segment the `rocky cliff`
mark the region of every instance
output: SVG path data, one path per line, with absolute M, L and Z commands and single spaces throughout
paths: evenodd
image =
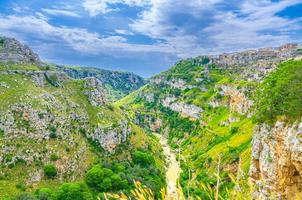
M 252 158 L 250 172 L 250 179 L 253 184 L 255 189 L 253 195 L 255 199 L 291 199 L 295 199 L 299 197 L 298 195 L 302 192 L 302 175 L 301 177 L 302 169 L 302 142 L 301 138 L 302 130 L 302 123 L 298 122 L 291 124 L 285 123 L 287 122 L 277 121 L 275 125 L 271 126 L 264 124 L 257 126 L 254 131 L 252 146 Z
M 19 63 L 29 63 L 40 64 L 41 62 L 38 55 L 33 52 L 29 47 L 20 43 L 20 42 L 15 39 L 1 36 L 0 39 L 0 61 L 3 62 L 7 62 L 9 61 Z

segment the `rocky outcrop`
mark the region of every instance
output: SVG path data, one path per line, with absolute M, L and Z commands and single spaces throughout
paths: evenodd
M 127 121 L 120 121 L 117 125 L 108 127 L 99 126 L 93 130 L 89 135 L 88 133 L 88 137 L 99 143 L 101 147 L 105 149 L 108 153 L 113 153 L 117 146 L 122 143 L 126 142 L 127 139 L 131 132 L 131 129 Z
M 199 119 L 200 118 L 200 114 L 203 112 L 202 108 L 199 107 L 192 104 L 188 104 L 181 102 L 176 102 L 177 98 L 173 96 L 169 97 L 166 97 L 166 98 L 162 100 L 162 105 L 165 107 L 167 107 L 176 112 L 178 112 L 182 114 L 183 116 L 188 117 L 195 119 Z
M 255 199 L 289 199 L 287 200 L 296 199 L 296 195 L 302 192 L 302 122 L 291 125 L 280 121 L 273 126 L 262 124 L 256 127 L 254 131 L 254 135 L 252 145 L 252 158 L 250 170 L 250 180 L 255 185 L 253 194 Z
M 85 93 L 88 97 L 89 102 L 94 106 L 100 106 L 104 105 L 108 101 L 106 92 L 102 85 L 102 83 L 97 79 L 93 77 L 89 77 L 91 78 L 85 78 Z
M 29 63 L 40 64 L 41 62 L 37 54 L 36 54 L 27 46 L 22 44 L 18 41 L 16 39 L 4 37 L 0 37 L 0 61 L 2 62 L 6 62 L 25 63 Z
M 237 112 L 241 114 L 247 114 L 249 110 L 250 107 L 252 106 L 253 102 L 246 97 L 242 92 L 235 88 L 230 86 L 224 85 L 221 86 L 222 92 L 222 94 L 229 97 L 229 103 L 228 103 L 231 110 L 232 111 Z

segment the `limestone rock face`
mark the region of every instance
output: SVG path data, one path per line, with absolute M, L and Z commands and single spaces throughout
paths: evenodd
M 37 54 L 36 54 L 27 46 L 22 44 L 18 41 L 17 40 L 12 38 L 0 37 L 0 61 L 5 62 L 12 61 L 10 62 L 21 63 L 32 63 L 37 64 L 41 63 L 41 62 Z
M 97 79 L 93 77 L 89 77 L 91 78 L 86 78 L 85 81 L 86 95 L 87 95 L 90 102 L 93 106 L 99 106 L 104 105 L 107 101 L 105 89 L 103 87 L 101 82 Z
M 273 126 L 269 126 L 265 124 L 260 125 L 255 128 L 252 146 L 252 159 L 250 169 L 250 180 L 255 185 L 253 194 L 255 199 L 289 199 L 287 200 L 296 199 L 295 196 L 302 191 L 302 123 L 296 123 L 292 125 L 289 125 L 284 122 L 279 121 Z
M 109 153 L 113 153 L 117 146 L 122 143 L 126 142 L 127 139 L 131 132 L 131 128 L 128 125 L 127 121 L 121 121 L 117 126 L 113 127 L 104 127 L 100 126 L 95 129 L 87 136 L 98 142 L 101 146 L 103 148 Z
M 165 107 L 167 107 L 176 112 L 178 112 L 182 114 L 182 115 L 186 117 L 190 117 L 195 119 L 199 119 L 200 118 L 200 114 L 203 112 L 202 108 L 192 104 L 188 104 L 181 102 L 176 102 L 177 98 L 173 96 L 169 96 L 162 100 L 162 105 Z
M 247 98 L 243 93 L 235 88 L 227 86 L 222 86 L 221 88 L 225 96 L 229 96 L 229 105 L 231 110 L 237 112 L 241 114 L 247 114 L 249 110 L 249 109 L 252 105 L 252 101 Z

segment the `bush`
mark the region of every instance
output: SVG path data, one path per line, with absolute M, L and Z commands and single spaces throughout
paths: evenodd
M 26 189 L 26 185 L 23 183 L 18 183 L 16 186 L 16 188 L 21 189 L 19 190 L 25 191 Z
M 52 178 L 56 176 L 57 174 L 57 170 L 55 166 L 51 164 L 47 165 L 45 165 L 44 168 L 44 173 L 48 178 Z
M 88 189 L 86 185 L 82 183 L 64 183 L 59 189 L 57 193 L 57 199 L 60 200 L 91 200 L 93 199 L 91 194 Z
M 55 195 L 53 191 L 51 189 L 47 188 L 42 188 L 40 189 L 36 192 L 37 199 L 38 198 L 40 200 L 53 200 L 55 199 Z
M 50 156 L 50 160 L 53 161 L 57 161 L 59 158 L 60 157 L 56 154 L 51 154 Z
M 110 178 L 107 178 L 103 179 L 103 180 L 101 184 L 99 184 L 100 190 L 100 191 L 104 191 L 103 192 L 112 190 L 112 182 Z
M 236 133 L 238 133 L 239 129 L 239 127 L 231 127 L 230 130 L 230 134 L 232 135 Z
M 37 198 L 34 198 L 36 197 L 29 193 L 23 193 L 19 195 L 14 199 L 17 200 L 37 200 Z

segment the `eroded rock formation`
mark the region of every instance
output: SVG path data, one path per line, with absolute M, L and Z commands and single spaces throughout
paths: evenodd
M 252 158 L 250 170 L 250 180 L 255 185 L 253 194 L 255 199 L 289 199 L 287 200 L 296 199 L 296 195 L 302 192 L 302 123 L 296 123 L 292 125 L 279 121 L 273 126 L 271 126 L 264 124 L 257 126 L 254 131 L 254 135 L 252 145 Z

